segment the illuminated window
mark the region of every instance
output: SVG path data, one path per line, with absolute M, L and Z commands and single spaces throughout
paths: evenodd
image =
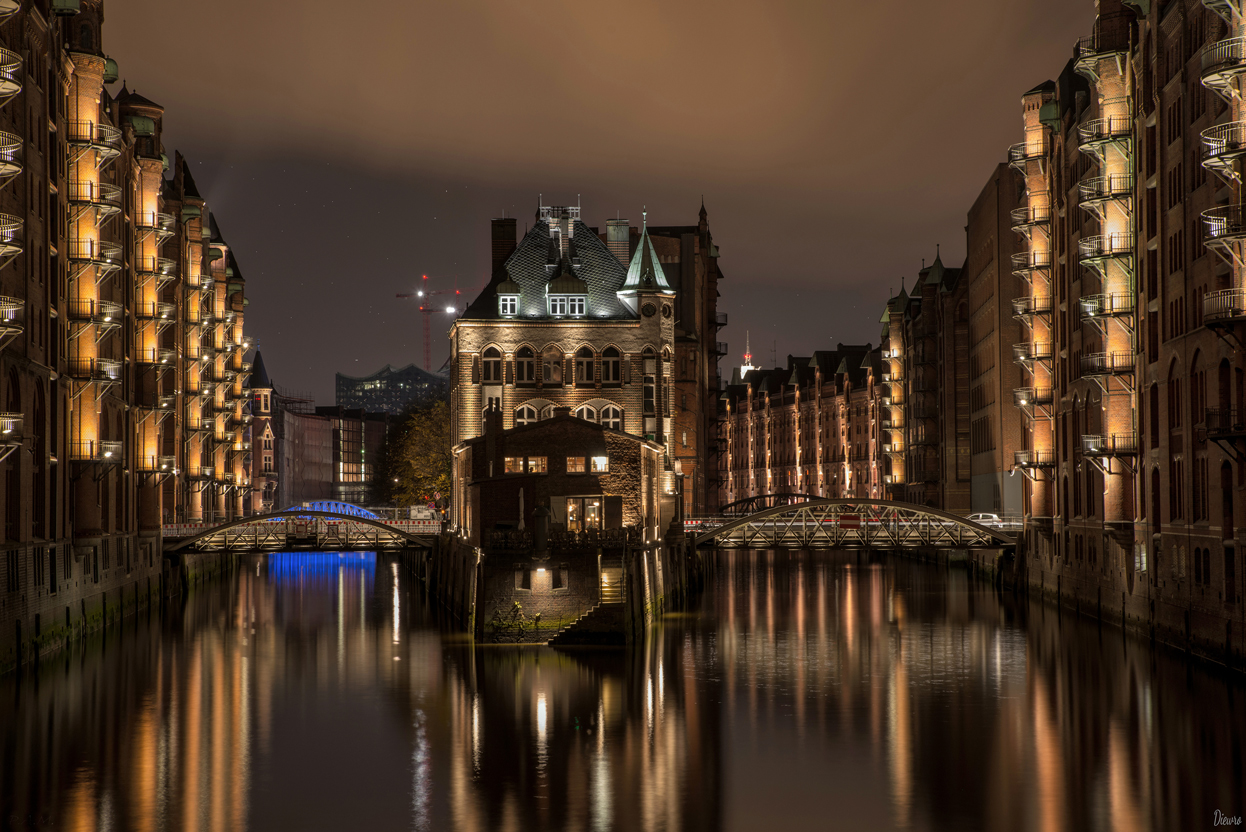
M 621 380 L 621 366 L 620 353 L 616 348 L 610 347 L 605 350 L 602 354 L 601 371 L 601 380 L 603 384 L 618 384 Z
M 523 473 L 523 469 L 524 457 L 504 457 L 504 472 L 507 474 L 516 474 Z
M 575 381 L 577 385 L 591 385 L 594 381 L 594 355 L 592 350 L 587 347 L 583 347 L 576 352 L 575 363 Z
M 623 412 L 620 408 L 613 406 L 607 406 L 600 411 L 600 422 L 602 426 L 616 430 L 623 430 L 622 424 Z
M 543 385 L 562 385 L 564 355 L 557 346 L 546 347 L 542 357 L 543 377 Z
M 568 300 L 569 314 L 575 316 L 584 316 L 586 307 L 586 300 L 584 296 L 571 296 Z
M 591 472 L 596 473 L 603 473 L 608 472 L 608 457 L 604 456 L 595 456 L 591 458 Z
M 515 423 L 517 426 L 531 424 L 538 421 L 538 414 L 535 408 L 529 405 L 525 405 L 515 410 Z
M 498 349 L 491 347 L 484 352 L 483 359 L 483 383 L 502 383 L 502 359 L 501 354 Z
M 531 384 L 536 382 L 535 365 L 535 353 L 530 347 L 522 347 L 516 352 L 515 363 L 515 384 Z
M 549 311 L 551 315 L 558 316 L 566 316 L 568 307 L 568 298 L 565 296 L 549 296 Z
M 528 473 L 532 473 L 543 474 L 547 473 L 547 457 L 542 456 L 540 457 L 528 457 Z
M 580 456 L 566 458 L 566 469 L 567 473 L 585 473 L 585 458 Z
M 518 296 L 512 295 L 504 295 L 499 297 L 499 313 L 504 316 L 515 316 L 518 312 Z
M 575 414 L 578 418 L 592 422 L 597 422 L 597 411 L 592 407 L 588 405 L 584 405 L 576 409 Z
M 586 307 L 585 295 L 550 295 L 549 300 L 549 313 L 553 316 L 584 316 Z

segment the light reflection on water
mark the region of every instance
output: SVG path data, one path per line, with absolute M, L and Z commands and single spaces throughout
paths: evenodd
M 0 828 L 139 829 L 772 829 L 1172 829 L 1209 827 L 1215 812 L 1243 815 L 1243 683 L 1041 605 L 1026 606 L 953 572 L 902 560 L 874 565 L 823 553 L 723 552 L 704 596 L 687 612 L 670 615 L 646 643 L 627 653 L 467 646 L 463 637 L 438 630 L 433 609 L 407 574 L 374 555 L 288 554 L 263 556 L 228 582 L 43 663 L 37 672 L 0 680 Z

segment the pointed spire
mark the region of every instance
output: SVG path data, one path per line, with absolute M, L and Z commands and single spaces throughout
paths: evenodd
M 642 211 L 642 231 L 640 240 L 628 268 L 626 279 L 619 291 L 620 294 L 641 291 L 655 291 L 669 293 L 673 291 L 668 283 L 655 247 L 647 231 L 647 205 Z
M 746 329 L 746 350 L 743 356 L 745 365 L 751 365 L 752 354 L 751 351 L 751 333 Z
M 698 228 L 700 232 L 704 232 L 708 229 L 707 214 L 704 202 L 704 197 L 702 194 L 701 205 L 699 212 L 699 219 Z

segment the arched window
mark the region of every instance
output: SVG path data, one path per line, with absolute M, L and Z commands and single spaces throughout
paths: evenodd
M 1153 450 L 1159 447 L 1160 428 L 1159 419 L 1160 413 L 1159 394 L 1158 385 L 1153 383 L 1149 392 L 1149 423 L 1150 446 Z
M 575 414 L 577 419 L 582 419 L 587 422 L 597 422 L 597 412 L 591 405 L 583 404 L 575 409 Z
M 540 420 L 547 420 L 553 418 L 554 414 L 554 406 L 552 405 L 547 405 L 541 408 L 539 416 Z
M 515 363 L 515 384 L 533 384 L 536 380 L 534 351 L 529 347 L 524 346 L 516 352 Z
M 582 347 L 577 352 L 575 358 L 575 383 L 578 385 L 591 385 L 595 382 L 594 373 L 594 353 L 589 347 Z
M 502 382 L 502 357 L 500 352 L 497 348 L 491 347 L 485 350 L 483 357 L 483 383 L 490 384 L 497 384 Z
M 564 358 L 560 349 L 556 346 L 549 346 L 544 350 L 542 358 L 543 385 L 561 386 L 563 382 L 563 364 Z
M 607 406 L 600 411 L 600 423 L 604 427 L 616 430 L 623 430 L 623 411 L 619 408 L 615 406 Z
M 538 421 L 538 414 L 536 409 L 529 405 L 523 405 L 515 411 L 515 425 L 518 426 L 532 424 Z
M 601 382 L 606 385 L 616 385 L 622 382 L 620 351 L 613 347 L 609 347 L 602 353 L 601 368 Z

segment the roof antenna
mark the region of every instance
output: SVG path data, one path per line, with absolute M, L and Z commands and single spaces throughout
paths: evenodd
M 643 228 L 647 229 L 647 205 L 642 206 L 642 220 Z

